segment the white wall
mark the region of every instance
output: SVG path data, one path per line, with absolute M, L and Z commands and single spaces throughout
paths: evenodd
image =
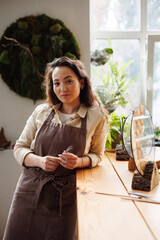
M 44 13 L 51 17 L 61 19 L 67 27 L 72 31 L 78 42 L 80 47 L 81 53 L 81 59 L 84 63 L 89 74 L 89 0 L 33 0 L 0 0 L 0 35 L 1 37 L 7 26 L 16 21 L 19 17 L 23 17 L 31 14 L 35 15 Z M 0 127 L 4 126 L 5 133 L 7 140 L 10 140 L 13 144 L 19 136 L 24 126 L 27 119 L 34 109 L 41 101 L 36 102 L 36 106 L 33 101 L 26 98 L 21 97 L 9 89 L 9 88 L 3 81 L 0 76 Z
M 89 4 L 89 0 L 19 0 L 0 0 L 0 36 L 2 35 L 7 26 L 18 19 L 18 18 L 33 14 L 35 15 L 43 13 L 47 14 L 48 16 L 62 20 L 67 27 L 72 31 L 78 42 L 81 50 L 81 59 L 84 63 L 89 74 Z M 27 119 L 34 109 L 42 101 L 37 101 L 36 105 L 29 99 L 21 97 L 9 89 L 9 88 L 0 77 L 0 129 L 3 125 L 5 132 L 6 138 L 14 144 L 16 140 L 19 136 L 24 126 Z M 21 167 L 15 162 L 13 155 L 12 150 L 6 150 L 4 151 L 0 151 L 0 239 L 2 238 L 10 204 L 17 180 L 21 171 Z

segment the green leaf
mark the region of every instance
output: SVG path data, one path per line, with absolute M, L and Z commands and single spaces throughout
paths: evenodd
M 113 52 L 112 48 L 105 48 L 106 52 L 110 53 L 108 54 L 113 54 Z
M 114 139 L 114 141 L 117 137 L 118 136 L 117 131 L 112 131 L 112 139 Z
M 134 77 L 132 80 L 128 79 L 128 74 L 126 73 L 126 69 L 129 65 L 133 63 L 133 60 L 127 62 L 121 66 L 120 67 L 118 61 L 114 61 L 110 59 L 105 66 L 106 66 L 106 72 L 102 73 L 102 68 L 99 69 L 97 66 L 97 72 L 96 70 L 94 71 L 96 75 L 104 84 L 104 86 L 102 86 L 106 89 L 102 91 L 98 91 L 97 93 L 100 99 L 106 108 L 107 109 L 111 112 L 115 109 L 114 107 L 118 105 L 125 107 L 125 106 L 128 102 L 128 89 L 137 77 Z M 108 43 L 110 47 L 105 49 L 106 50 L 111 48 L 111 43 L 108 39 Z
M 106 146 L 105 144 L 106 148 L 111 149 L 112 147 L 111 146 L 111 142 L 110 144 L 107 140 L 106 142 Z
M 109 131 L 108 133 L 107 140 L 111 145 L 112 140 L 111 136 L 111 132 Z

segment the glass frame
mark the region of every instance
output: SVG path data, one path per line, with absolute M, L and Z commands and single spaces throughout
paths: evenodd
M 155 143 L 155 137 L 151 138 L 152 139 L 152 143 L 150 146 L 150 150 L 148 154 L 144 156 L 144 152 L 142 148 L 141 141 L 139 146 L 143 157 L 143 162 L 141 161 L 140 163 L 139 157 L 138 159 L 135 152 L 138 151 L 135 142 L 134 143 L 135 137 L 133 133 L 134 131 L 134 119 L 136 112 L 137 111 L 141 108 L 143 108 L 143 111 L 138 116 L 141 121 L 142 121 L 140 116 L 143 116 L 144 113 L 148 113 L 149 114 L 145 117 L 149 116 L 150 122 L 150 128 L 152 132 L 153 136 L 154 135 L 154 131 L 151 114 L 150 113 L 148 108 L 143 104 L 139 104 L 134 110 L 134 111 L 125 118 L 124 117 L 124 122 L 122 119 L 122 126 L 121 130 L 122 142 L 124 148 L 127 152 L 131 158 L 133 158 L 134 161 L 137 169 L 140 174 L 143 175 L 144 175 L 144 169 L 146 161 L 155 161 L 155 147 L 154 149 Z M 125 145 L 124 136 L 124 128 L 127 120 L 129 116 L 131 116 L 131 120 L 130 137 L 130 143 L 131 151 L 132 155 L 129 153 Z
M 126 145 L 124 140 L 124 136 L 123 132 L 124 134 L 124 129 L 127 119 L 131 116 L 132 116 L 133 113 L 130 113 L 127 117 L 123 117 L 122 120 L 121 124 L 122 128 L 121 126 L 121 131 L 122 145 L 123 147 L 130 157 L 131 158 L 133 158 L 131 144 L 130 144 L 130 148 L 131 148 L 129 153 L 128 148 L 127 150 Z M 130 130 L 130 141 L 131 143 L 131 128 Z

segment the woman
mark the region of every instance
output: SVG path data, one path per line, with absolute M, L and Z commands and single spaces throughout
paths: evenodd
M 100 107 L 97 107 L 99 103 L 92 91 L 90 82 L 83 65 L 79 60 L 72 60 L 66 57 L 62 57 L 48 64 L 46 74 L 44 85 L 45 86 L 47 103 L 39 105 L 31 115 L 19 139 L 16 143 L 14 150 L 15 157 L 20 164 L 24 166 L 22 174 L 18 182 L 12 203 L 7 223 L 4 240 L 45 240 L 70 240 L 75 239 L 76 233 L 76 177 L 75 173 L 77 168 L 94 167 L 101 161 L 103 153 L 108 130 L 107 117 Z

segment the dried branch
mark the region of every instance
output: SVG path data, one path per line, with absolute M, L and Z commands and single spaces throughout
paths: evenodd
M 12 45 L 17 46 L 26 50 L 29 54 L 30 55 L 32 64 L 37 73 L 40 77 L 45 78 L 45 76 L 41 74 L 37 68 L 34 63 L 33 56 L 33 55 L 28 47 L 22 44 L 15 39 L 13 38 L 9 38 L 5 36 L 4 37 L 5 39 L 9 41 L 13 41 L 15 43 L 13 44 L 8 44 L 4 45 L 4 44 L 1 46 L 6 47 Z

